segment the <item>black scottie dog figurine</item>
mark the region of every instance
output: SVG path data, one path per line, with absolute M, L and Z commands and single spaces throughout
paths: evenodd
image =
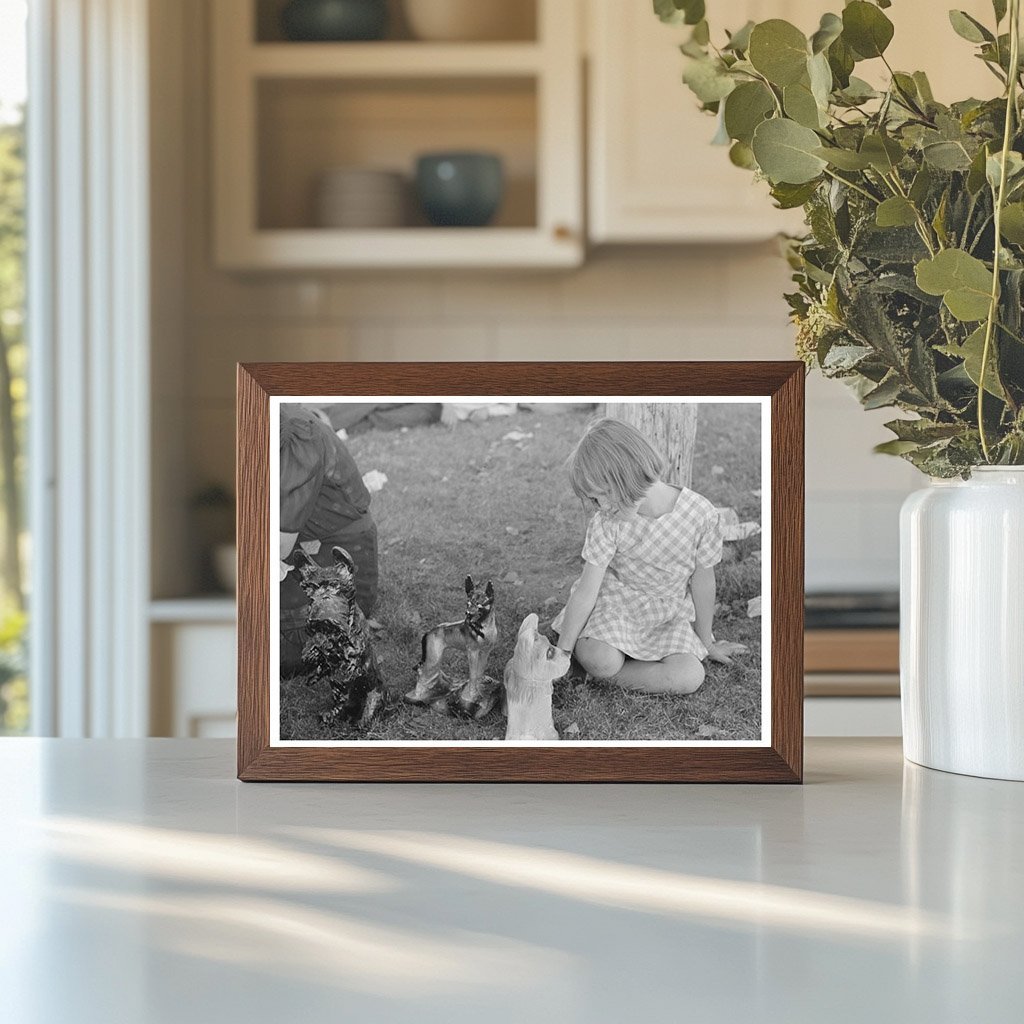
M 308 638 L 303 648 L 302 659 L 312 683 L 327 680 L 333 696 L 333 705 L 320 715 L 321 722 L 327 726 L 339 718 L 346 723 L 365 727 L 377 712 L 383 700 L 383 688 L 365 617 L 356 603 L 355 566 L 349 553 L 336 545 L 332 550 L 334 565 L 327 567 L 319 565 L 303 553 L 299 567 L 302 589 L 310 599 L 307 627 Z

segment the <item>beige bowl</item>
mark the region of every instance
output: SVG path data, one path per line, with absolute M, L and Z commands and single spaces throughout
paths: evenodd
M 535 3 L 531 0 L 403 0 L 406 17 L 414 36 L 425 41 L 475 41 L 528 40 L 536 37 L 535 18 Z
M 381 171 L 365 168 L 338 168 L 322 174 L 316 196 L 316 222 L 319 227 L 349 229 L 397 228 L 403 226 L 407 218 L 408 196 L 408 185 L 403 175 L 395 172 Z

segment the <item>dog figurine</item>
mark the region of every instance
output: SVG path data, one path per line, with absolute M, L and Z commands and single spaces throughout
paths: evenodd
M 404 695 L 406 702 L 419 705 L 432 705 L 439 709 L 445 707 L 463 685 L 443 671 L 442 663 L 445 650 L 450 647 L 466 649 L 470 681 L 464 686 L 473 692 L 482 692 L 481 687 L 490 653 L 497 642 L 498 634 L 494 608 L 495 598 L 494 588 L 489 580 L 484 588 L 476 586 L 471 576 L 466 576 L 464 583 L 467 600 L 463 619 L 439 624 L 421 636 L 421 658 L 416 667 L 416 680 L 414 688 Z M 487 708 L 484 715 L 493 708 L 496 696 Z M 476 704 L 476 711 L 484 705 Z
M 355 562 L 344 548 L 336 546 L 331 549 L 335 565 L 323 568 L 302 551 L 299 567 L 301 587 L 310 599 L 307 627 L 308 638 L 302 652 L 302 660 L 309 674 L 309 683 L 328 680 L 333 696 L 332 706 L 320 715 L 321 724 L 330 725 L 337 719 L 364 728 L 376 714 L 383 700 L 383 688 L 365 617 L 355 601 Z
M 553 681 L 567 674 L 570 663 L 570 654 L 554 646 L 538 630 L 539 621 L 537 614 L 529 614 L 520 626 L 513 655 L 506 664 L 504 671 L 504 685 L 507 709 L 506 740 L 558 740 L 559 736 L 553 722 L 552 711 Z

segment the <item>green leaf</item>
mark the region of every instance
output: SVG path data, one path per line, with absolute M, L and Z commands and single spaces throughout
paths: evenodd
M 820 54 L 810 58 L 807 63 L 807 69 L 811 92 L 822 115 L 822 125 L 827 124 L 827 117 L 831 92 L 833 87 L 833 77 L 826 55 Z
M 827 50 L 828 60 L 837 88 L 844 89 L 850 85 L 852 72 L 855 66 L 855 57 L 852 50 L 840 35 Z
M 942 140 L 925 144 L 922 149 L 923 158 L 936 169 L 948 171 L 959 171 L 968 170 L 971 165 L 971 158 L 960 142 Z
M 834 14 L 826 13 L 821 16 L 819 29 L 811 38 L 812 53 L 816 55 L 828 49 L 835 40 L 839 38 L 843 30 L 843 23 L 841 18 Z
M 963 11 L 955 10 L 949 10 L 949 19 L 952 26 L 958 35 L 973 43 L 980 44 L 987 41 L 991 42 L 995 40 L 995 36 L 991 32 L 975 19 Z
M 986 318 L 989 310 L 992 273 L 982 261 L 959 249 L 946 249 L 930 259 L 923 260 L 917 264 L 915 271 L 918 287 L 927 294 L 941 296 L 953 316 L 964 322 L 972 322 Z
M 875 212 L 875 223 L 879 228 L 910 226 L 916 223 L 917 215 L 914 207 L 910 200 L 897 196 L 887 199 L 879 204 Z
M 746 53 L 749 47 L 751 33 L 756 23 L 753 21 L 748 21 L 743 27 L 730 35 L 729 42 L 725 45 L 724 49 L 733 51 L 739 53 Z
M 893 405 L 899 397 L 902 387 L 900 378 L 894 374 L 862 397 L 861 402 L 866 411 Z
M 824 126 L 824 120 L 820 109 L 814 96 L 811 91 L 809 82 L 803 81 L 786 86 L 783 90 L 783 105 L 786 115 L 795 122 L 808 128 L 817 129 Z
M 870 134 L 865 136 L 861 144 L 860 153 L 867 159 L 872 167 L 884 173 L 890 173 L 894 171 L 904 156 L 904 152 L 900 144 L 893 139 L 879 134 Z
M 860 0 L 853 0 L 843 10 L 843 38 L 855 53 L 862 59 L 880 57 L 885 51 L 893 37 L 894 29 L 892 22 L 873 4 Z
M 901 72 L 895 72 L 892 77 L 892 83 L 897 93 L 897 97 L 902 104 L 912 109 L 922 105 L 922 99 L 918 93 L 917 84 L 912 76 Z
M 865 169 L 871 166 L 870 159 L 858 152 L 841 148 L 825 147 L 819 147 L 813 151 L 818 156 L 825 160 L 831 165 L 845 171 L 856 171 Z
M 916 205 L 920 207 L 928 196 L 934 181 L 934 175 L 927 164 L 922 164 L 919 170 L 915 176 L 908 194 L 909 199 Z
M 817 189 L 819 183 L 815 181 L 799 184 L 779 183 L 772 186 L 771 194 L 779 209 L 792 209 L 801 207 L 813 196 Z
M 662 22 L 670 24 L 681 24 L 695 25 L 705 17 L 705 0 L 653 0 L 654 12 Z
M 738 167 L 748 170 L 758 170 L 757 163 L 752 150 L 749 145 L 741 141 L 735 141 L 731 147 L 729 152 L 729 156 L 731 163 Z
M 917 87 L 918 94 L 926 104 L 934 103 L 934 96 L 926 72 L 918 71 L 913 73 L 912 77 Z
M 765 121 L 758 125 L 753 135 L 752 148 L 761 171 L 773 183 L 803 184 L 818 178 L 827 164 L 815 152 L 821 141 L 813 131 L 783 117 Z
M 756 127 L 775 111 L 775 100 L 769 88 L 761 82 L 747 82 L 739 84 L 725 101 L 725 126 L 731 138 L 749 145 Z
M 1024 203 L 1014 203 L 1008 205 L 1003 209 L 1001 219 L 1001 234 L 1004 239 L 1016 245 L 1024 246 Z
M 963 360 L 963 369 L 975 386 L 980 386 L 981 373 L 984 351 L 985 325 L 981 325 L 959 346 L 938 346 L 937 350 L 953 358 Z M 1005 401 L 1006 396 L 998 375 L 996 364 L 996 349 L 994 341 L 990 346 L 989 357 L 985 372 L 985 391 Z
M 948 233 L 946 227 L 946 221 L 949 207 L 950 193 L 949 189 L 945 189 L 943 193 L 931 223 L 941 246 L 948 246 L 949 242 Z
M 717 60 L 705 59 L 690 59 L 687 63 L 683 76 L 683 81 L 704 104 L 720 101 L 730 94 L 736 86 L 734 79 L 723 69 Z
M 781 19 L 770 19 L 755 26 L 751 33 L 747 57 L 755 68 L 770 82 L 781 87 L 796 83 L 804 75 L 809 54 L 807 38 L 795 26 Z
M 1015 151 L 1007 152 L 1006 167 L 1007 188 L 1012 191 L 1015 186 L 1015 182 L 1024 174 L 1024 157 Z M 994 192 L 998 188 L 1003 166 L 1003 155 L 1001 151 L 990 155 L 986 162 L 986 177 Z
M 844 100 L 852 104 L 857 105 L 878 97 L 880 94 L 870 84 L 855 76 L 850 76 L 848 85 L 841 90 L 841 95 Z
M 900 440 L 892 440 L 875 445 L 873 449 L 874 453 L 901 456 L 909 452 L 914 451 L 920 447 L 919 443 L 914 441 Z
M 975 196 L 986 185 L 986 167 L 988 155 L 987 147 L 982 147 L 975 155 L 971 161 L 966 181 L 966 186 L 970 195 Z
M 899 419 L 886 423 L 885 427 L 896 435 L 899 440 L 908 441 L 913 441 L 919 444 L 930 444 L 956 436 L 963 431 L 963 425 L 955 423 L 941 423 L 924 418 L 915 420 L 909 420 Z

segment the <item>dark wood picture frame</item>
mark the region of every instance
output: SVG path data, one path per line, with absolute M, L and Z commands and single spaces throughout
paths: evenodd
M 239 364 L 237 372 L 238 618 L 238 778 L 245 781 L 681 782 L 750 783 L 801 782 L 803 753 L 804 367 L 797 361 L 776 362 L 508 363 L 301 363 Z M 338 395 L 597 396 L 746 396 L 771 398 L 771 740 L 767 746 L 622 746 L 409 746 L 271 746 L 270 709 L 270 596 L 270 396 Z

